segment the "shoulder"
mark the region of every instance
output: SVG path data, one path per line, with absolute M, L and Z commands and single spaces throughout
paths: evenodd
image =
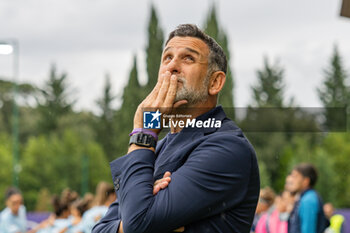
M 7 208 L 4 209 L 4 210 L 0 212 L 0 220 L 4 221 L 10 218 L 11 217 L 11 213 L 9 209 Z
M 315 190 L 311 190 L 307 191 L 303 196 L 302 195 L 301 202 L 318 202 L 318 196 Z
M 302 206 L 306 208 L 311 207 L 318 207 L 319 205 L 319 201 L 318 196 L 315 190 L 309 190 L 303 195 L 300 201 L 301 205 Z
M 227 129 L 225 130 L 219 130 L 213 133 L 206 135 L 201 139 L 201 143 L 197 146 L 195 150 L 190 154 L 186 164 L 190 166 L 193 161 L 197 167 L 197 165 L 209 171 L 213 171 L 219 173 L 239 173 L 248 177 L 252 169 L 257 171 L 257 163 L 255 153 L 252 147 L 239 129 L 238 131 Z
M 212 146 L 217 146 L 222 147 L 228 149 L 230 153 L 235 153 L 239 152 L 245 155 L 255 155 L 255 152 L 252 146 L 239 127 L 237 127 L 233 121 L 227 118 L 223 122 L 222 126 L 216 131 L 205 136 L 205 140 L 203 142 Z

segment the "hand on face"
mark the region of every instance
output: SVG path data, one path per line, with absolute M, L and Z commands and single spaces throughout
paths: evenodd
M 143 112 L 146 109 L 154 109 L 155 111 L 159 108 L 162 114 L 166 114 L 171 113 L 172 110 L 177 108 L 182 105 L 188 102 L 185 100 L 180 100 L 176 102 L 175 101 L 177 90 L 177 81 L 178 77 L 174 74 L 172 75 L 168 70 L 163 74 L 161 74 L 156 85 L 150 94 L 146 98 L 138 107 L 134 117 L 134 128 L 142 128 Z M 162 129 L 154 129 L 153 132 L 159 133 Z

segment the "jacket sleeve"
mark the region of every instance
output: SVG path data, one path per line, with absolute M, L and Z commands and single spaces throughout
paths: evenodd
M 304 233 L 316 233 L 317 231 L 317 216 L 319 211 L 319 202 L 316 193 L 312 192 L 308 193 L 306 193 L 304 198 L 301 199 L 301 201 L 299 209 L 299 215 L 301 223 L 301 232 Z
M 120 203 L 120 211 L 123 227 L 125 233 L 168 232 L 192 222 L 218 214 L 229 208 L 233 207 L 242 201 L 248 188 L 253 152 L 245 139 L 226 133 L 221 134 L 210 137 L 198 146 L 190 155 L 185 163 L 176 171 L 172 173 L 172 180 L 168 187 L 154 196 L 152 193 L 154 180 L 153 175 L 155 155 L 151 150 L 145 149 L 136 150 L 123 157 L 111 162 L 112 175 Z M 102 226 L 100 232 L 107 232 Z M 110 220 L 116 222 L 114 218 Z M 107 228 L 107 220 L 105 218 Z
M 118 200 L 116 200 L 109 208 L 107 212 L 103 218 L 96 224 L 92 230 L 92 233 L 117 233 L 121 219 L 120 220 L 119 205 Z

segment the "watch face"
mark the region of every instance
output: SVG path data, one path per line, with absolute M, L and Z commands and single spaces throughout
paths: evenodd
M 130 139 L 130 143 L 128 144 L 132 144 L 133 143 L 139 146 L 148 147 L 155 147 L 156 145 L 156 141 L 153 136 L 147 134 L 141 133 L 137 133 L 139 134 L 134 134 Z
M 136 144 L 138 145 L 138 144 L 145 146 L 150 146 L 151 144 L 151 140 L 152 138 L 148 135 L 144 134 L 140 134 L 137 136 L 139 136 Z

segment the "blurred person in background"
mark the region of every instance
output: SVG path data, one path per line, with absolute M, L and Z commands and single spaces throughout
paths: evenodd
M 36 233 L 41 229 L 46 227 L 47 222 L 43 222 L 39 224 L 34 228 L 28 231 L 27 232 L 26 209 L 23 203 L 23 198 L 21 193 L 16 187 L 12 187 L 7 190 L 5 194 L 6 204 L 7 207 L 0 213 L 0 233 L 25 233 L 23 232 L 32 233 Z
M 83 224 L 82 219 L 83 214 L 87 211 L 91 201 L 93 201 L 87 196 L 85 196 L 84 199 L 78 199 L 73 202 L 70 206 L 70 208 L 71 216 L 69 217 L 70 223 L 70 225 L 69 225 L 60 231 L 59 233 L 82 233 L 84 232 L 84 228 Z
M 251 232 L 255 232 L 256 231 L 256 227 L 259 220 L 262 216 L 264 214 L 268 211 L 273 204 L 274 203 L 275 195 L 274 191 L 269 187 L 264 187 L 266 188 L 261 189 L 255 215 L 254 218 L 252 227 Z
M 93 202 L 93 207 L 85 212 L 83 215 L 82 223 L 84 230 L 85 233 L 91 233 L 92 229 L 106 213 L 108 211 L 108 207 L 117 199 L 116 194 L 114 188 L 114 186 L 106 182 L 101 182 L 97 185 L 96 189 L 96 193 L 95 198 Z
M 326 229 L 325 233 L 344 233 L 344 229 L 345 217 L 340 214 L 334 214 L 334 208 L 332 204 L 330 203 L 326 203 L 325 205 L 324 203 L 323 209 L 326 216 L 329 220 L 330 222 L 330 226 Z
M 57 196 L 56 195 L 53 199 L 53 204 L 55 216 L 55 219 L 52 226 L 50 227 L 48 232 L 53 233 L 58 233 L 68 226 L 70 226 L 70 221 L 69 217 L 70 215 L 70 211 L 69 204 L 65 198 L 60 198 Z
M 318 175 L 315 167 L 311 164 L 306 163 L 302 163 L 294 167 L 290 175 L 291 177 L 291 183 L 289 188 L 292 193 L 296 193 L 296 200 L 295 204 L 288 221 L 288 233 L 316 233 L 323 232 L 328 227 L 329 223 L 324 214 L 322 202 L 314 187 L 317 181 Z
M 46 227 L 37 232 L 39 233 L 59 233 L 67 227 L 70 226 L 71 222 L 69 218 L 70 214 L 69 203 L 67 203 L 65 198 L 61 198 L 58 196 L 54 196 L 52 200 L 52 202 L 54 210 L 54 214 L 53 214 L 46 220 L 43 222 L 47 222 Z
M 7 190 L 5 194 L 6 204 L 6 208 L 1 212 L 0 217 L 0 232 L 3 233 L 25 233 L 27 229 L 26 228 L 26 210 L 23 204 L 23 198 L 21 192 L 16 188 L 12 187 Z
M 262 215 L 257 224 L 255 231 L 257 233 L 287 233 L 288 231 L 288 221 L 289 213 L 287 212 L 287 208 L 288 204 L 291 194 L 287 191 L 283 191 L 282 194 L 276 196 L 275 198 L 274 205 L 267 211 Z

